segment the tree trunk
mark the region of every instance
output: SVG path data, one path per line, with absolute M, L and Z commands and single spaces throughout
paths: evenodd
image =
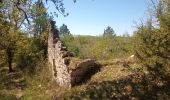
M 12 72 L 13 72 L 12 63 L 12 61 L 9 61 L 8 64 L 9 69 L 9 73 Z
M 9 70 L 9 74 L 11 72 L 13 72 L 12 63 L 13 58 L 13 54 L 12 49 L 8 48 L 6 51 L 7 57 L 7 61 Z

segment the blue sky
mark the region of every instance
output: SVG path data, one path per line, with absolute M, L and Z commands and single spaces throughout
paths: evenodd
M 55 19 L 57 26 L 61 26 L 63 23 L 67 25 L 70 30 L 71 33 L 75 35 L 102 35 L 104 30 L 108 25 L 112 27 L 116 33 L 116 34 L 120 35 L 126 32 L 129 32 L 127 33 L 132 34 L 135 29 L 135 23 L 133 22 L 137 22 L 141 19 L 144 18 L 146 10 L 147 10 L 147 1 L 149 0 L 76 0 L 78 1 L 74 4 L 72 0 L 64 0 L 64 5 L 66 9 L 66 12 L 69 12 L 69 16 L 65 17 L 61 15 L 60 15 L 56 18 Z M 55 9 L 51 7 L 49 10 L 50 11 L 54 11 Z

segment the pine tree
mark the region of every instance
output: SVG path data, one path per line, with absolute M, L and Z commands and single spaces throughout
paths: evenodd
M 112 29 L 109 25 L 104 31 L 103 36 L 106 37 L 111 37 L 114 36 L 112 37 L 116 36 L 115 31 L 113 29 L 113 27 Z
M 70 33 L 69 29 L 68 29 L 67 25 L 63 24 L 59 29 L 59 32 L 60 36 L 69 35 Z

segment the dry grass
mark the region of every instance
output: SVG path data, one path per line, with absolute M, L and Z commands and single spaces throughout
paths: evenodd
M 100 71 L 94 75 L 93 75 L 89 81 L 86 82 L 88 83 L 78 86 L 76 86 L 69 90 L 65 91 L 61 94 L 60 94 L 58 98 L 60 98 L 61 99 L 66 97 L 66 99 L 68 99 L 67 96 L 68 97 L 75 94 L 82 92 L 85 92 L 91 84 L 96 83 L 98 83 L 106 81 L 112 81 L 116 80 L 115 81 L 123 78 L 128 76 L 129 75 L 133 74 L 132 71 L 127 69 L 128 68 L 123 67 L 123 64 L 119 64 L 115 63 L 117 62 L 117 59 L 114 59 L 110 60 L 106 60 L 98 61 L 98 62 L 102 67 Z M 136 68 L 136 64 L 135 63 L 130 65 L 132 69 Z
M 168 87 L 168 82 L 158 87 L 155 83 L 150 83 L 149 79 L 151 78 L 145 74 L 141 74 L 140 75 L 139 70 L 135 70 L 141 68 L 139 64 L 133 63 L 129 64 L 129 67 L 125 67 L 123 64 L 125 63 L 117 63 L 117 61 L 124 60 L 124 59 L 120 60 L 122 59 L 117 60 L 118 59 L 111 59 L 113 60 L 108 60 L 98 61 L 98 62 L 102 67 L 99 72 L 92 76 L 90 80 L 87 81 L 87 83 L 77 86 L 74 87 L 68 90 L 62 88 L 56 85 L 56 83 L 44 79 L 44 75 L 45 74 L 47 70 L 44 71 L 42 76 L 37 76 L 36 78 L 38 79 L 27 79 L 31 84 L 25 90 L 18 92 L 17 93 L 15 89 L 9 91 L 7 90 L 1 90 L 0 93 L 0 97 L 4 99 L 1 100 L 15 100 L 18 94 L 22 93 L 22 100 L 63 100 L 61 99 L 70 100 L 79 100 L 83 99 L 86 100 L 97 99 L 95 100 L 102 99 L 128 99 L 130 100 L 135 99 L 133 100 L 142 99 L 153 99 L 157 98 L 167 100 L 170 96 L 170 90 L 166 87 Z M 43 77 L 43 78 L 37 78 L 39 77 Z M 45 84 L 41 83 L 44 82 Z
M 135 64 L 130 64 L 128 68 L 123 66 L 123 64 L 116 64 L 114 60 L 110 60 L 112 61 L 101 61 L 101 64 L 106 62 L 109 64 L 107 65 L 102 67 L 101 71 L 96 74 L 85 84 L 84 85 L 75 87 L 68 91 L 65 91 L 64 94 L 60 95 L 59 99 L 72 100 L 100 100 L 98 99 L 107 100 L 111 100 L 109 99 L 116 100 L 125 100 L 123 99 L 130 100 L 148 99 L 151 100 L 159 99 L 162 100 L 169 100 L 170 96 L 170 91 L 169 87 L 170 81 L 170 77 L 168 76 L 160 80 L 156 76 L 150 75 L 152 74 L 143 73 L 143 70 L 140 70 L 141 68 L 139 64 L 133 63 Z

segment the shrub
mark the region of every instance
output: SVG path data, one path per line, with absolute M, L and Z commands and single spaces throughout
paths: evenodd
M 159 7 L 156 9 L 160 11 L 157 13 L 156 19 L 158 19 L 159 26 L 155 27 L 152 26 L 152 22 L 150 21 L 148 21 L 146 25 L 142 25 L 139 27 L 137 33 L 136 31 L 137 43 L 135 52 L 138 59 L 146 68 L 149 72 L 156 76 L 160 76 L 162 77 L 167 74 L 169 73 L 170 59 L 170 20 L 170 15 L 168 11 L 169 11 L 167 7 L 169 7 L 169 1 L 168 0 L 165 2 L 161 2 L 161 0 L 159 5 L 163 5 Z
M 42 37 L 33 37 L 31 38 L 25 38 L 24 42 L 25 44 L 24 46 L 23 43 L 21 47 L 18 51 L 17 58 L 16 56 L 17 60 L 16 58 L 17 67 L 19 67 L 22 71 L 26 72 L 25 71 L 31 74 L 34 74 L 36 71 L 36 67 L 39 61 L 44 60 L 42 59 L 46 59 L 47 47 L 46 43 L 43 42 L 45 41 L 40 38 Z
M 129 44 L 133 43 L 134 42 L 130 40 L 132 40 L 131 37 L 124 37 L 120 36 L 110 37 L 90 36 L 74 36 L 74 39 L 70 39 L 68 42 L 68 39 L 65 39 L 64 41 L 66 45 L 67 46 L 69 51 L 71 51 L 75 53 L 77 57 L 84 58 L 102 59 L 107 59 L 122 58 L 122 57 L 124 58 L 132 54 L 133 54 L 133 46 Z

